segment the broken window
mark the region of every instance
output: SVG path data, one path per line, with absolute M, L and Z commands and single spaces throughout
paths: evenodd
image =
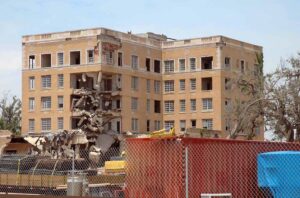
M 94 63 L 94 50 L 88 50 L 87 53 L 87 63 Z
M 41 124 L 42 132 L 49 132 L 51 129 L 51 118 L 42 118 L 41 120 Z
M 35 120 L 33 119 L 29 119 L 29 132 L 33 133 L 35 130 Z
M 213 120 L 211 119 L 203 119 L 202 122 L 203 129 L 205 129 L 212 130 L 213 128 Z
M 122 66 L 123 64 L 123 59 L 122 55 L 124 55 L 120 52 L 118 52 L 118 66 Z
M 70 52 L 70 65 L 80 65 L 81 63 L 80 55 L 80 51 L 72 51 L 74 52 Z
M 201 60 L 201 69 L 203 70 L 212 69 L 213 57 L 211 56 L 209 57 L 202 57 Z
M 57 64 L 58 66 L 62 66 L 64 63 L 64 53 L 60 52 L 61 53 L 57 53 Z
M 186 121 L 184 120 L 180 120 L 180 131 L 182 131 L 182 132 L 186 130 Z
M 160 65 L 160 61 L 158 60 L 154 60 L 154 72 L 157 73 L 161 73 Z
M 196 60 L 197 59 L 193 58 L 188 59 L 191 61 L 189 61 L 190 65 L 190 71 L 195 71 L 196 69 Z
M 179 62 L 179 71 L 185 71 L 185 59 L 180 59 Z
M 150 130 L 150 120 L 147 120 L 146 126 L 147 124 L 147 129 L 146 129 L 148 133 Z
M 41 57 L 41 66 L 42 68 L 46 68 L 51 67 L 51 54 L 42 54 Z
M 34 55 L 30 55 L 29 58 L 29 69 L 34 69 L 36 65 L 35 55 L 34 57 Z
M 152 70 L 150 69 L 150 65 L 151 61 L 150 58 L 146 58 L 146 70 L 148 71 Z
M 59 130 L 63 130 L 64 128 L 64 124 L 63 117 L 58 117 L 57 120 L 57 129 Z
M 42 108 L 43 110 L 47 110 L 51 109 L 51 97 L 49 96 L 47 97 L 41 97 Z
M 202 78 L 202 90 L 212 90 L 213 86 L 212 88 L 212 77 L 207 77 L 209 78 Z
M 139 69 L 138 68 L 138 56 L 134 55 L 132 55 L 131 58 L 131 68 L 135 70 Z
M 164 72 L 167 73 L 173 73 L 174 71 L 174 60 L 166 60 L 165 62 L 164 60 L 164 64 L 165 68 L 164 66 Z
M 51 88 L 51 75 L 46 75 L 41 77 L 42 79 L 42 88 Z
M 155 100 L 154 103 L 154 113 L 160 113 L 161 111 L 161 102 L 157 100 Z
M 58 96 L 58 109 L 63 109 L 64 105 L 64 100 L 63 96 Z
M 196 128 L 196 124 L 197 124 L 196 120 L 191 120 L 191 128 Z

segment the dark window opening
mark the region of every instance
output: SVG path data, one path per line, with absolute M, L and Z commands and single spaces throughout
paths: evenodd
M 117 132 L 120 133 L 121 131 L 121 126 L 120 121 L 117 121 L 116 125 L 117 123 Z
M 79 65 L 80 63 L 80 51 L 76 51 L 74 52 L 70 52 L 70 65 Z
M 155 100 L 154 103 L 154 112 L 156 113 L 160 113 L 161 111 L 161 105 L 160 101 Z
M 245 64 L 244 60 L 241 60 L 241 72 L 244 73 L 245 71 Z
M 147 120 L 147 132 L 151 131 L 150 130 L 150 120 Z
M 122 55 L 124 55 L 120 52 L 118 52 L 118 66 L 122 66 L 123 64 L 123 59 Z
M 213 57 L 202 57 L 201 60 L 201 69 L 204 70 L 208 69 L 212 69 L 212 67 Z
M 103 85 L 104 91 L 112 91 L 112 79 L 104 79 L 103 81 Z
M 121 108 L 121 101 L 120 100 L 116 100 L 116 108 L 119 109 Z
M 29 68 L 31 69 L 35 68 L 36 63 L 35 58 L 35 57 L 36 56 L 32 55 L 30 56 L 29 57 Z
M 212 90 L 213 86 L 212 85 L 212 77 L 208 77 L 210 78 L 202 78 L 202 90 Z
M 51 54 L 42 54 L 41 57 L 41 67 L 51 67 Z
M 146 58 L 146 70 L 149 71 L 150 71 L 150 58 Z
M 79 124 L 80 118 L 71 118 L 71 128 L 74 129 L 78 129 L 79 126 L 80 128 Z
M 192 128 L 196 128 L 196 120 L 191 120 L 191 126 Z
M 229 78 L 225 78 L 225 90 L 230 90 L 231 88 L 231 82 Z
M 154 72 L 157 73 L 161 73 L 161 69 L 160 62 L 159 60 L 154 60 Z

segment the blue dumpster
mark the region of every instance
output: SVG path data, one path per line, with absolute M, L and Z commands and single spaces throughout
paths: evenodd
M 274 198 L 300 198 L 300 152 L 296 151 L 280 151 L 276 152 L 271 152 L 259 154 L 257 158 L 258 168 L 258 183 L 259 187 L 266 189 L 266 188 L 270 190 Z

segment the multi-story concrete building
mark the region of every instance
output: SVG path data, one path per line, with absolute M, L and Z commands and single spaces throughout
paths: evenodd
M 172 40 L 163 35 L 159 35 L 151 33 L 141 34 L 124 33 L 104 28 L 71 31 L 23 36 L 23 57 L 22 88 L 23 92 L 22 121 L 22 133 L 35 133 L 54 132 L 64 129 L 71 129 L 76 127 L 77 118 L 71 111 L 74 90 L 84 87 L 93 89 L 100 71 L 102 75 L 101 87 L 102 91 L 119 91 L 113 98 L 111 108 L 120 110 L 121 117 L 112 121 L 109 125 L 110 129 L 119 132 L 134 131 L 145 132 L 157 130 L 163 127 L 175 126 L 176 132 L 183 131 L 187 128 L 205 128 L 223 132 L 224 136 L 229 129 L 230 124 L 226 117 L 225 107 L 229 104 L 234 91 L 225 86 L 232 76 L 234 71 L 245 73 L 255 71 L 256 53 L 262 53 L 262 47 L 239 41 L 222 36 L 215 36 L 182 40 Z M 81 81 L 84 74 L 85 82 Z M 263 137 L 262 133 L 259 137 Z

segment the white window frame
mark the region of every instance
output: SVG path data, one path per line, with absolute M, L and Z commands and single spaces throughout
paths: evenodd
M 181 91 L 185 91 L 186 87 L 186 80 L 184 79 L 180 79 L 179 82 L 179 90 Z
M 135 91 L 137 91 L 139 86 L 138 87 L 139 82 L 139 78 L 136 76 L 131 76 L 131 89 Z
M 191 112 L 196 112 L 197 110 L 197 100 L 195 99 L 190 99 L 190 108 Z
M 180 103 L 179 107 L 179 111 L 182 112 L 186 112 L 186 100 L 185 99 L 181 99 L 180 101 L 179 99 L 179 105 Z
M 180 124 L 179 125 L 181 133 L 182 132 L 186 131 L 186 120 L 180 120 Z
M 45 75 L 41 76 L 41 81 L 42 87 L 41 85 L 42 89 L 50 89 L 51 87 L 52 81 L 51 83 L 52 79 L 52 76 L 50 75 Z
M 164 102 L 164 112 L 167 113 L 173 113 L 174 111 L 174 104 L 175 104 L 174 100 L 167 100 L 165 101 Z
M 57 62 L 56 61 L 58 68 L 60 66 L 64 66 L 65 59 L 64 54 L 64 52 L 57 52 L 56 55 L 57 56 L 56 60 Z M 60 65 L 59 54 L 62 54 L 62 62 Z
M 35 98 L 34 97 L 30 97 L 29 100 L 29 111 L 34 111 L 35 109 Z
M 64 74 L 58 74 L 57 77 L 57 84 L 58 88 L 63 88 L 64 86 Z
M 175 71 L 175 61 L 173 60 L 165 60 L 163 61 L 164 65 L 164 73 L 174 73 Z M 172 63 L 174 64 L 172 66 L 171 62 Z M 170 64 L 166 64 L 166 63 L 170 63 Z
M 133 111 L 137 111 L 138 109 L 138 98 L 136 97 L 131 97 L 131 110 Z
M 34 76 L 30 76 L 29 79 L 29 90 L 35 90 L 35 77 Z
M 174 80 L 165 80 L 164 83 L 164 91 L 165 93 L 174 92 Z
M 42 118 L 41 121 L 41 131 L 44 132 L 50 132 L 51 130 L 51 118 Z
M 139 57 L 136 55 L 131 55 L 131 68 L 135 70 L 138 70 L 139 62 Z M 134 59 L 135 58 L 137 59 Z
M 57 120 L 57 129 L 59 130 L 63 130 L 64 128 L 64 121 L 63 117 L 58 117 Z
M 51 102 L 52 104 L 51 97 L 52 96 L 45 96 L 41 97 L 41 109 L 44 110 L 50 110 L 52 105 Z
M 190 78 L 190 91 L 196 91 L 197 87 L 197 82 L 196 78 L 192 78 L 191 80 Z
M 29 119 L 28 122 L 28 130 L 30 133 L 34 133 L 35 131 L 35 119 Z
M 57 96 L 57 107 L 60 111 L 61 110 L 64 108 L 64 96 Z M 62 105 L 62 107 L 59 106 Z
M 154 130 L 160 130 L 161 128 L 161 122 L 159 120 L 155 120 L 154 122 L 155 126 L 154 124 Z
M 36 67 L 36 54 L 30 54 L 28 57 L 28 69 L 35 69 Z M 30 58 L 30 56 L 34 56 L 34 61 L 35 59 L 34 63 L 33 61 L 31 65 Z
M 196 71 L 197 69 L 197 59 L 194 57 L 190 57 L 189 60 L 189 70 L 192 71 Z M 195 64 L 194 69 L 192 69 L 191 64 L 191 59 L 194 59 L 195 60 Z
M 202 119 L 202 128 L 205 129 L 209 130 L 213 130 L 213 119 Z
M 131 130 L 134 131 L 138 131 L 138 119 L 136 118 L 132 118 L 131 121 Z
M 161 81 L 155 80 L 154 81 L 154 91 L 156 94 L 160 94 L 161 90 Z
M 213 110 L 213 99 L 211 98 L 203 98 L 202 101 L 202 110 L 206 111 L 210 111 Z
M 174 127 L 175 123 L 175 121 L 173 120 L 168 120 L 164 121 L 164 128 L 167 129 L 171 129 L 169 128 Z
M 95 63 L 95 54 L 94 49 L 87 49 L 86 52 L 86 62 L 87 64 L 91 64 Z M 92 51 L 92 56 L 90 59 L 89 55 L 89 52 Z
M 185 72 L 186 70 L 186 59 L 185 58 L 182 58 L 178 59 L 178 66 L 179 72 Z M 182 66 L 181 61 L 184 61 L 184 63 Z

